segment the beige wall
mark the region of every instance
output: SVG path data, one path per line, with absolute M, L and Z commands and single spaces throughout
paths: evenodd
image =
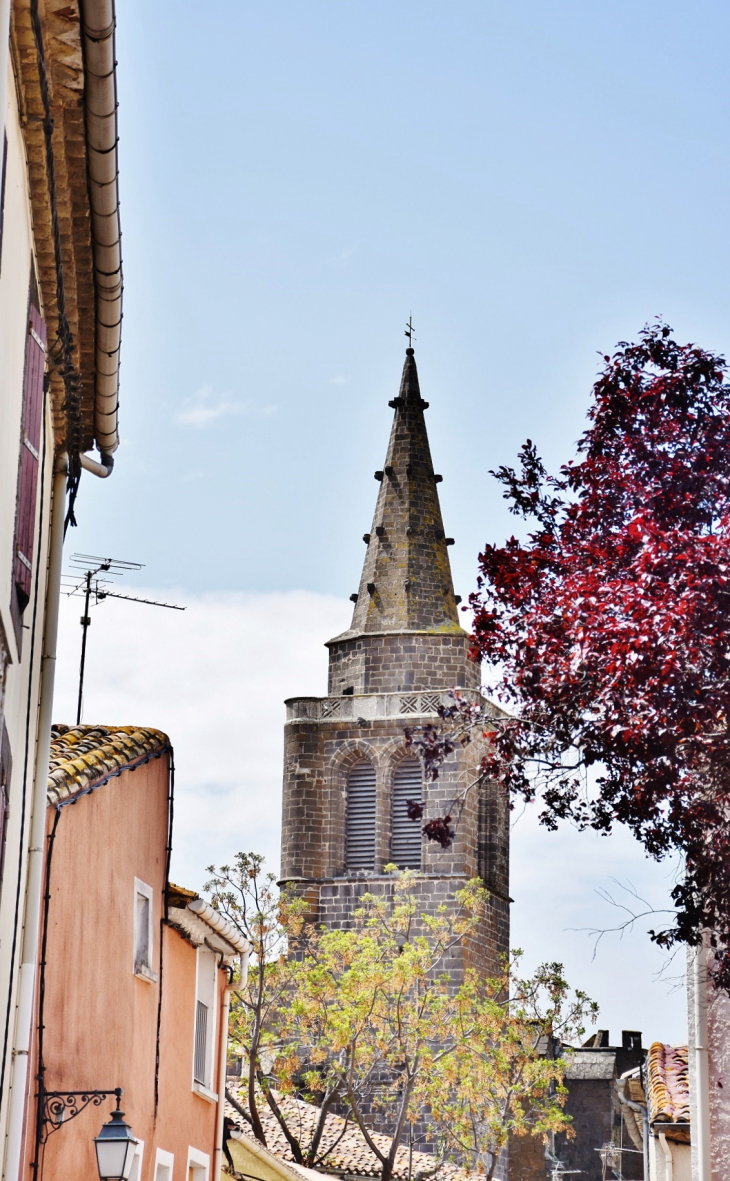
M 672 1156 L 671 1170 L 668 1170 L 666 1157 L 658 1137 L 654 1134 L 649 1140 L 649 1171 L 650 1181 L 692 1181 L 691 1156 L 691 1149 L 690 1145 L 667 1140 L 667 1144 Z
M 175 1155 L 173 1181 L 188 1181 L 186 1166 L 190 1146 L 214 1158 L 217 1105 L 193 1092 L 192 1077 L 196 988 L 196 948 L 163 920 L 167 833 L 168 758 L 164 756 L 117 777 L 62 809 L 53 849 L 47 948 L 44 1057 L 48 1090 L 66 1090 L 124 1088 L 123 1108 L 136 1136 L 145 1142 L 140 1181 L 152 1181 L 157 1147 Z M 93 1140 L 112 1106 L 106 1102 L 101 1109 L 90 1108 L 51 1136 L 45 1151 L 45 1179 L 96 1177 Z M 154 890 L 152 966 L 159 979 L 154 983 L 140 978 L 133 972 L 135 877 Z M 162 986 L 158 1108 L 155 1114 L 156 1035 L 160 981 Z M 31 1108 L 24 1177 L 32 1178 L 34 1112 Z M 218 971 L 219 1005 L 226 976 Z M 56 809 L 49 807 L 48 826 L 51 831 Z M 162 966 L 159 961 L 161 936 L 163 943 Z
M 19 653 L 9 609 L 12 586 L 13 553 L 29 283 L 32 243 L 30 209 L 25 152 L 20 126 L 15 85 L 11 71 L 8 82 L 5 124 L 8 140 L 4 223 L 0 277 L 0 647 L 5 636 L 11 662 L 7 669 L 3 710 L 13 759 L 3 880 L 0 892 L 0 1004 L 4 1040 L 0 1050 L 13 1038 L 20 944 L 12 956 L 16 922 L 16 900 L 20 886 L 20 916 L 22 912 L 35 745 L 40 651 L 45 617 L 45 579 L 53 450 L 50 416 L 45 415 L 49 445 L 46 458 L 41 551 L 34 554 L 34 568 L 40 560 L 39 608 L 36 614 L 34 659 L 31 671 L 33 599 L 25 610 L 22 649 Z M 8 1047 L 0 1101 L 0 1156 L 4 1148 L 7 1113 L 10 1052 Z M 24 797 L 23 776 L 26 747 L 28 752 L 27 790 Z M 32 685 L 29 699 L 29 679 L 32 670 Z M 39 494 L 36 513 L 42 509 Z M 26 716 L 30 723 L 26 736 Z

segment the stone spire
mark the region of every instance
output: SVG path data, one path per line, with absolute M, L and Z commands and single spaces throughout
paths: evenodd
M 408 347 L 399 394 L 390 404 L 395 412 L 384 469 L 374 474 L 381 483 L 371 532 L 364 537 L 368 546 L 350 629 L 329 641 L 329 694 L 355 695 L 450 688 L 455 685 L 479 689 L 480 667 L 469 658 L 469 638 L 460 625 L 447 548 L 437 490 L 441 477 L 434 474 L 423 411 L 428 405 L 421 398 L 413 347 Z
M 390 404 L 395 411 L 384 470 L 375 474 L 381 484 L 370 535 L 366 535 L 368 548 L 349 634 L 395 631 L 461 633 L 437 488 L 441 477 L 434 474 L 424 415 L 428 403 L 422 400 L 413 348 L 408 347 L 399 394 Z

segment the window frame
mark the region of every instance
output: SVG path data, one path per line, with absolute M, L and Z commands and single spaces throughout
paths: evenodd
M 396 791 L 404 797 L 399 803 L 405 803 L 405 796 L 404 787 L 409 792 L 409 798 L 417 799 L 418 803 L 423 804 L 425 792 L 423 770 L 419 759 L 414 755 L 408 755 L 398 760 L 392 767 L 390 787 L 390 818 L 389 845 L 390 861 L 398 865 L 399 869 L 410 869 L 419 872 L 423 872 L 424 842 L 420 823 L 408 820 L 408 824 L 413 826 L 413 831 L 407 830 L 404 823 L 400 828 L 401 833 L 405 832 L 412 838 L 413 852 L 418 846 L 418 864 L 400 864 L 395 846 L 396 826 Z M 418 792 L 415 791 L 415 784 L 402 784 L 397 781 L 407 766 L 418 774 Z
M 217 1010 L 219 997 L 218 974 L 219 967 L 217 954 L 206 946 L 199 946 L 196 955 L 196 974 L 195 1007 L 193 1015 L 193 1038 L 191 1072 L 192 1091 L 211 1103 L 218 1103 L 218 1096 L 213 1085 L 216 1078 L 215 1069 L 217 1057 L 216 1050 L 218 1030 Z M 201 1082 L 196 1077 L 196 1070 L 198 1018 L 198 1004 L 204 1005 L 207 1009 L 206 1022 L 206 1044 L 205 1049 L 206 1079 Z
M 130 1174 L 130 1181 L 141 1181 L 142 1177 L 142 1170 L 144 1158 L 144 1141 L 139 1139 L 136 1146 L 135 1146 Z M 135 1162 L 137 1165 L 137 1170 L 135 1175 Z
M 345 789 L 343 862 L 345 875 L 366 873 L 371 874 L 377 872 L 378 860 L 378 778 L 377 767 L 373 759 L 363 752 L 350 761 L 345 770 L 344 785 Z M 351 791 L 351 779 L 357 769 L 364 766 L 368 768 L 368 778 L 371 778 L 372 799 L 368 801 L 369 817 L 372 824 L 372 855 L 369 865 L 354 865 L 351 831 L 355 837 L 354 823 L 351 830 L 351 820 L 356 820 L 357 814 L 351 807 L 354 797 Z
M 192 1146 L 188 1146 L 186 1177 L 185 1181 L 189 1181 L 191 1168 L 194 1170 L 193 1181 L 209 1181 L 210 1171 L 210 1155 Z M 202 1169 L 205 1172 L 201 1178 L 194 1175 Z
M 174 1171 L 174 1154 L 162 1149 L 158 1147 L 155 1154 L 154 1181 L 173 1181 Z M 161 1167 L 169 1171 L 168 1176 L 163 1179 L 160 1173 Z
M 133 948 L 132 967 L 133 973 L 136 977 L 149 983 L 156 983 L 158 978 L 152 967 L 154 952 L 154 918 L 153 914 L 154 890 L 150 885 L 135 877 L 134 882 L 133 917 Z M 138 899 L 140 895 L 148 900 L 147 963 L 142 963 L 137 957 L 139 942 L 139 928 Z

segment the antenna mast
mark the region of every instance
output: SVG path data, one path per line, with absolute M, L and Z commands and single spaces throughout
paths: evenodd
M 82 641 L 79 674 L 79 684 L 76 719 L 77 727 L 81 723 L 88 628 L 91 622 L 89 612 L 93 593 L 95 606 L 107 598 L 117 598 L 182 611 L 186 608 L 175 605 L 116 593 L 105 588 L 113 584 L 106 578 L 99 578 L 100 573 L 120 578 L 125 572 L 142 570 L 143 564 L 85 554 L 72 554 L 70 561 L 72 573 L 63 577 L 63 593 L 69 597 L 84 596 L 84 613 L 80 619 L 82 630 Z

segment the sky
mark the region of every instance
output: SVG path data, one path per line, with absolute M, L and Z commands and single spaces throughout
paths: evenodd
M 660 315 L 679 337 L 722 352 L 730 348 L 729 204 L 730 9 L 720 2 L 453 0 L 262 0 L 126 1 L 119 5 L 117 42 L 125 305 L 120 416 L 122 443 L 110 481 L 84 476 L 68 549 L 143 562 L 127 589 L 186 604 L 186 614 L 108 601 L 93 614 L 85 719 L 162 725 L 176 742 L 180 791 L 174 871 L 195 886 L 205 879 L 200 867 L 246 845 L 277 859 L 283 697 L 326 689 L 324 643 L 347 622 L 376 496 L 372 472 L 382 466 L 410 314 L 431 441 L 458 594 L 473 589 L 481 545 L 502 540 L 515 528 L 490 471 L 513 458 L 529 436 L 552 470 L 574 455 L 601 355 Z M 513 831 L 513 933 L 530 958 L 564 959 L 574 981 L 601 1001 L 601 1027 L 637 1029 L 670 1042 L 685 1037 L 682 990 L 655 978 L 663 962 L 644 934 L 604 937 L 594 960 L 585 927 L 614 925 L 617 912 L 597 895 L 618 878 L 662 906 L 674 869 L 650 864 L 630 839 L 543 833 L 528 813 Z M 77 603 L 65 613 L 57 718 L 71 721 L 79 635 Z

